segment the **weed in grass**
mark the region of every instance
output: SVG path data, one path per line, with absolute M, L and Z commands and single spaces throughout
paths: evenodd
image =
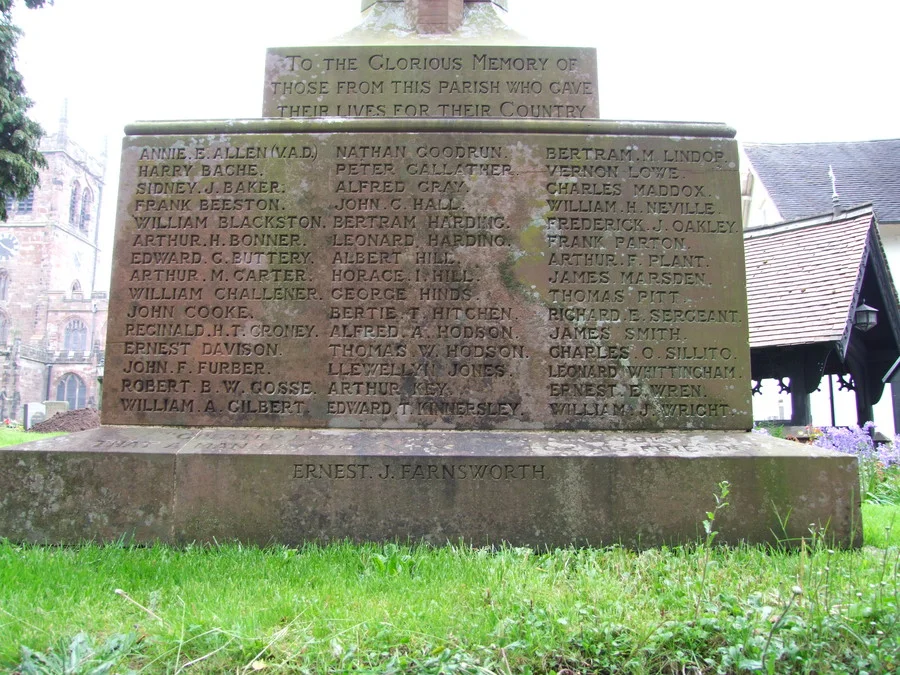
M 363 565 L 366 572 L 374 571 L 380 574 L 394 576 L 406 573 L 413 574 L 415 565 L 414 557 L 405 549 L 395 544 L 387 544 L 379 551 L 373 551 L 367 557 L 367 563 Z
M 705 539 L 701 547 L 703 558 L 695 611 L 695 617 L 700 615 L 700 606 L 705 596 L 707 575 L 710 563 L 711 549 L 718 532 L 714 529 L 715 519 L 719 512 L 730 505 L 726 500 L 730 492 L 730 483 L 722 480 L 718 485 L 718 493 L 713 494 L 716 504 L 714 509 L 706 514 L 707 518 L 703 522 Z
M 775 438 L 785 438 L 784 426 L 778 424 L 762 422 L 754 425 L 752 431 L 759 434 L 771 436 Z
M 741 667 L 752 670 L 760 670 L 764 668 L 770 674 L 775 672 L 775 664 L 778 658 L 783 655 L 784 650 L 782 645 L 781 654 L 777 653 L 773 653 L 769 656 L 773 638 L 776 632 L 785 624 L 788 619 L 788 614 L 793 605 L 795 600 L 802 594 L 802 590 L 798 585 L 792 588 L 792 595 L 770 630 L 758 662 L 756 661 L 748 661 L 741 664 Z M 800 621 L 797 616 L 790 618 L 794 622 Z
M 105 675 L 111 672 L 122 672 L 118 669 L 126 660 L 135 656 L 138 643 L 137 635 L 131 633 L 114 635 L 97 647 L 91 638 L 84 633 L 79 633 L 70 640 L 63 640 L 43 653 L 34 651 L 23 646 L 21 650 L 21 660 L 16 669 L 24 675 Z

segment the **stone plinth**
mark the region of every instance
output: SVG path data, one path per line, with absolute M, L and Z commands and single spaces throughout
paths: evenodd
M 109 427 L 0 450 L 0 535 L 18 541 L 76 543 L 84 540 L 186 543 L 236 540 L 252 544 L 320 542 L 339 540 L 490 544 L 542 547 L 623 544 L 637 548 L 702 540 L 703 524 L 721 480 L 731 482 L 730 506 L 716 517 L 719 543 L 799 543 L 811 526 L 825 530 L 827 540 L 841 546 L 859 545 L 862 537 L 856 465 L 853 457 L 747 433 L 732 432 L 604 433 L 554 432 L 455 432 L 312 430 L 183 429 Z

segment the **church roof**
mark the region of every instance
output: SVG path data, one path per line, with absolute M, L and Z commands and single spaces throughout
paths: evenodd
M 750 348 L 832 342 L 841 344 L 845 352 L 866 265 L 872 245 L 880 247 L 874 214 L 871 206 L 852 210 L 836 219 L 826 216 L 746 230 L 744 234 L 748 297 Z
M 833 168 L 840 203 L 846 207 L 872 203 L 880 222 L 900 222 L 900 139 L 853 142 L 762 144 L 744 144 L 743 148 L 759 178 L 767 190 L 784 220 L 793 220 L 830 212 L 832 208 L 832 185 L 828 168 Z

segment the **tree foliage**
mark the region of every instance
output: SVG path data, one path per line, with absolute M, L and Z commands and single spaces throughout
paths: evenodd
M 0 221 L 7 220 L 6 203 L 7 198 L 24 199 L 37 184 L 39 179 L 38 169 L 47 165 L 38 148 L 43 131 L 39 125 L 28 117 L 27 112 L 32 103 L 26 95 L 22 77 L 16 68 L 16 45 L 22 31 L 12 23 L 11 12 L 14 0 L 0 0 Z M 24 0 L 28 8 L 40 7 L 53 0 Z

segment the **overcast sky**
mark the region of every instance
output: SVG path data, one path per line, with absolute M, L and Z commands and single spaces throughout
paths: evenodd
M 709 121 L 724 122 L 736 128 L 742 140 L 774 142 L 872 139 L 900 136 L 897 34 L 900 12 L 895 3 L 871 0 L 849 2 L 686 0 L 682 3 L 639 0 L 509 0 L 508 23 L 541 43 L 597 47 L 601 115 L 606 118 Z M 117 145 L 123 124 L 138 119 L 190 119 L 259 116 L 261 105 L 265 47 L 317 44 L 359 22 L 359 0 L 66 0 L 56 0 L 54 6 L 28 11 L 20 1 L 16 16 L 26 35 L 19 47 L 20 65 L 38 117 L 50 129 L 55 129 L 62 101 L 67 97 L 74 132 L 110 137 L 110 146 Z
M 849 140 L 900 137 L 900 94 L 897 87 L 897 29 L 900 10 L 892 1 L 866 0 L 839 3 L 802 0 L 686 0 L 680 3 L 651 0 L 510 0 L 506 22 L 538 43 L 597 47 L 600 112 L 604 118 L 725 122 L 737 129 L 739 140 L 767 142 Z M 360 0 L 56 0 L 53 6 L 28 11 L 20 1 L 14 16 L 26 33 L 19 46 L 19 66 L 34 104 L 33 113 L 49 133 L 56 130 L 63 101 L 68 99 L 70 134 L 85 147 L 98 149 L 107 137 L 110 157 L 106 196 L 113 196 L 123 125 L 136 120 L 258 117 L 261 113 L 265 48 L 318 44 L 355 26 L 360 20 Z M 105 198 L 101 220 L 111 222 L 115 204 Z

